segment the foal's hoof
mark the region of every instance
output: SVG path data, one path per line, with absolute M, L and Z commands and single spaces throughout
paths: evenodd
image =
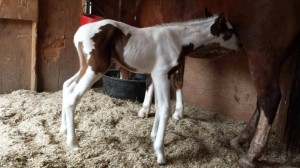
M 252 161 L 246 156 L 248 155 L 246 155 L 242 156 L 238 161 L 238 164 L 243 168 L 255 168 L 257 166 L 255 162 L 254 164 L 254 161 Z
M 178 121 L 182 119 L 183 117 L 183 115 L 179 115 L 179 114 L 175 112 L 172 116 L 172 118 L 176 121 Z
M 158 163 L 160 167 L 161 166 L 165 166 L 167 164 L 165 163 Z
M 144 108 L 143 109 L 142 107 L 138 113 L 138 117 L 143 118 L 147 118 L 149 113 L 149 111 Z
M 144 117 L 146 116 L 144 112 L 139 112 L 138 115 L 138 117 L 142 118 L 146 118 Z
M 157 149 L 158 150 L 154 150 L 156 151 L 157 159 L 157 163 L 161 166 L 166 164 L 166 158 L 164 154 L 163 155 L 163 150 L 161 151 Z
M 72 149 L 76 149 L 80 148 L 79 144 L 78 144 L 77 140 L 73 140 L 69 141 L 67 139 L 67 146 Z
M 164 159 L 159 160 L 158 158 L 157 163 L 160 165 L 158 166 L 162 166 L 166 165 L 166 160 Z

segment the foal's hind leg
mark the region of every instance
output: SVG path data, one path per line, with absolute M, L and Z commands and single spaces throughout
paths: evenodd
M 78 79 L 79 75 L 80 72 L 77 72 L 76 74 L 66 81 L 64 82 L 63 87 L 63 98 L 67 93 L 65 92 L 69 92 L 73 91 L 75 84 L 76 86 L 75 80 Z M 62 107 L 61 119 L 60 134 L 66 134 L 67 132 L 66 119 L 66 115 L 65 111 L 66 111 L 64 107 Z
M 157 163 L 160 164 L 165 164 L 166 160 L 164 150 L 164 141 L 165 131 L 167 123 L 170 113 L 170 97 L 169 88 L 170 90 L 169 82 L 167 74 L 166 75 L 158 74 L 153 74 L 152 77 L 154 86 L 156 102 L 155 100 L 156 113 L 153 128 L 151 133 L 151 137 L 154 142 L 153 146 L 157 157 Z
M 152 82 L 148 88 L 147 88 L 144 99 L 142 108 L 140 110 L 139 109 L 138 116 L 142 118 L 147 117 L 148 117 L 148 116 L 150 112 L 150 108 L 152 101 L 154 91 L 154 87 Z
M 255 167 L 255 163 L 262 155 L 267 145 L 270 133 L 272 123 L 273 123 L 277 110 L 281 98 L 281 94 L 279 86 L 279 75 L 281 66 L 279 61 L 275 59 L 279 57 L 271 57 L 272 55 L 257 55 L 253 54 L 249 56 L 249 66 L 252 78 L 254 81 L 257 93 L 257 98 L 258 110 L 262 111 L 260 112 L 258 124 L 256 129 L 255 134 L 251 142 L 248 152 L 239 160 L 239 164 L 243 167 Z
M 76 81 L 70 85 L 75 84 L 65 92 L 63 92 L 63 108 L 65 111 L 66 118 L 67 136 L 67 145 L 70 147 L 79 147 L 76 137 L 75 133 L 74 116 L 75 111 L 76 107 L 84 93 L 91 87 L 93 83 L 100 79 L 101 75 L 102 74 L 96 74 L 89 68 L 88 67 L 85 73 L 78 82 Z

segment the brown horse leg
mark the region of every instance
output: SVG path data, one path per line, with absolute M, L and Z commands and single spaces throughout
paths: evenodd
M 255 134 L 251 142 L 248 152 L 239 160 L 239 164 L 243 167 L 255 167 L 255 163 L 262 155 L 267 145 L 270 133 L 271 127 L 275 117 L 281 97 L 281 94 L 279 86 L 279 75 L 281 66 L 280 61 L 276 60 L 276 56 L 271 59 L 270 57 L 275 55 L 267 55 L 249 54 L 249 66 L 250 70 L 257 92 L 257 98 L 258 110 L 261 111 L 260 113 L 258 124 L 256 129 Z
M 258 121 L 260 114 L 260 109 L 259 111 L 257 107 L 252 117 L 246 126 L 240 133 L 237 137 L 233 138 L 230 142 L 231 146 L 238 150 L 238 151 L 243 152 L 241 148 L 241 144 L 242 145 L 248 142 L 253 138 L 255 131 L 257 127 Z

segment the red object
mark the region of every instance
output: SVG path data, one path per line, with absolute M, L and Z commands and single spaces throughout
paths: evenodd
M 104 19 L 103 17 L 95 15 L 89 15 L 81 14 L 80 17 L 80 26 L 85 25 L 85 24 L 94 22 L 99 21 Z

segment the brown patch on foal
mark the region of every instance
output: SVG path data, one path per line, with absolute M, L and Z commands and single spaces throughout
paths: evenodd
M 108 24 L 98 28 L 101 30 L 92 37 L 93 42 L 94 40 L 94 45 L 95 49 L 92 50 L 90 54 L 91 55 L 90 59 L 88 63 L 92 68 L 92 70 L 96 73 L 103 73 L 108 69 L 111 64 L 112 59 L 113 59 L 119 62 L 122 66 L 123 67 L 131 71 L 135 71 L 135 69 L 126 64 L 123 59 L 124 48 L 126 45 L 128 41 L 131 36 L 131 34 L 129 34 L 125 35 L 120 29 L 110 24 Z

